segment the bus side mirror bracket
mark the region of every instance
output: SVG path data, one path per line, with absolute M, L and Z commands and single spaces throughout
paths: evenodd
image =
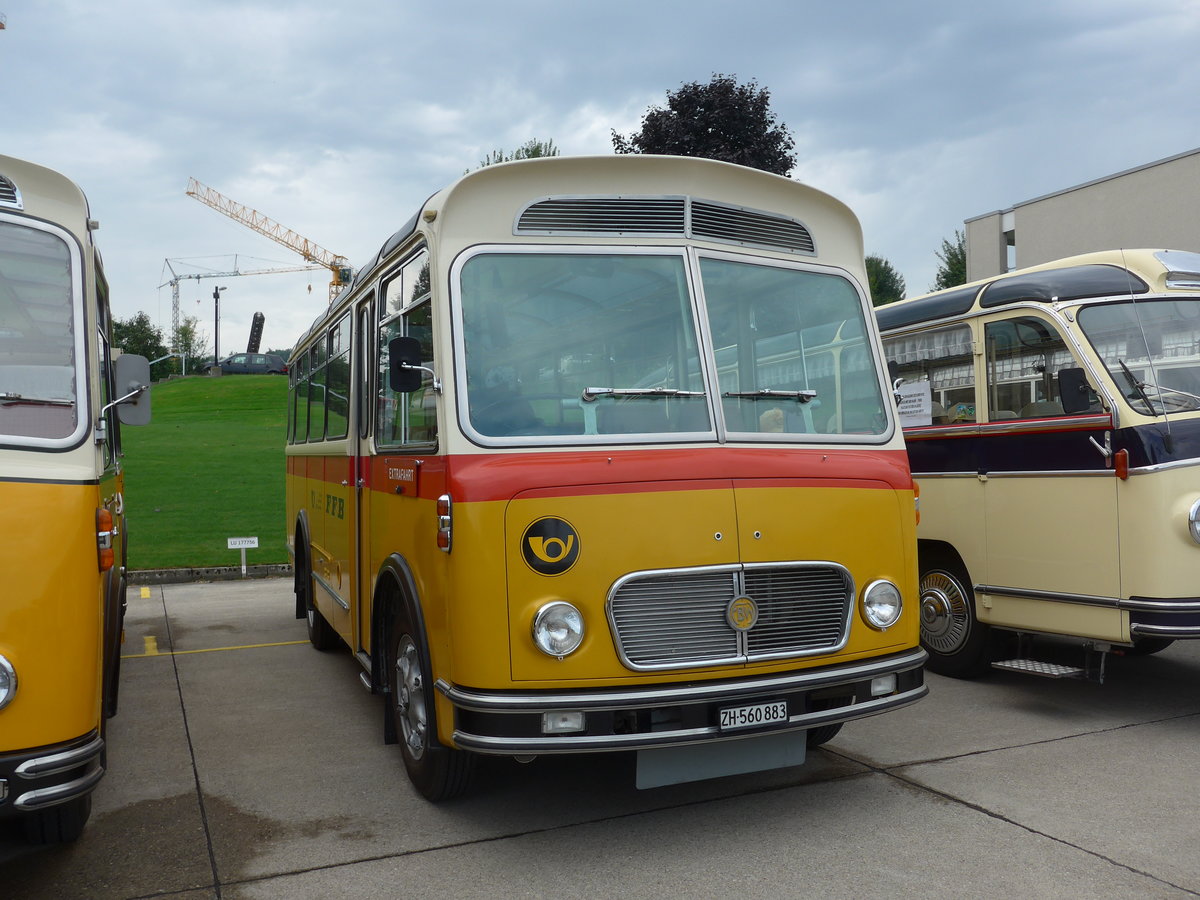
M 1063 368 L 1057 373 L 1060 401 L 1066 414 L 1075 414 L 1087 412 L 1091 406 L 1090 388 L 1083 368 Z
M 389 388 L 395 393 L 409 393 L 420 388 L 422 379 L 422 373 L 427 373 L 431 378 L 434 391 L 441 393 L 441 382 L 433 370 L 421 364 L 421 347 L 418 339 L 408 336 L 394 338 L 388 343 L 389 361 Z

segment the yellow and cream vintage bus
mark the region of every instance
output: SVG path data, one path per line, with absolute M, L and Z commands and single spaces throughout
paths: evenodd
M 105 719 L 116 712 L 122 623 L 125 604 L 125 536 L 119 424 L 142 424 L 149 418 L 149 365 L 143 357 L 117 356 L 112 347 L 108 291 L 93 233 L 98 226 L 80 189 L 62 175 L 40 166 L 0 155 L 0 504 L 9 526 L 0 551 L 0 818 L 19 817 L 29 838 L 39 843 L 74 840 L 90 816 L 91 792 L 105 771 Z
M 645 156 L 540 159 L 485 167 L 434 195 L 383 246 L 297 344 L 289 365 L 292 393 L 287 464 L 287 510 L 298 608 L 318 649 L 346 644 L 361 662 L 363 684 L 386 701 L 385 740 L 398 741 L 411 782 L 434 801 L 462 792 L 480 753 L 530 759 L 542 754 L 637 751 L 639 787 L 798 764 L 849 720 L 903 707 L 925 695 L 916 616 L 915 497 L 876 332 L 866 299 L 860 227 L 849 209 L 823 193 L 775 175 L 707 160 Z
M 1102 677 L 1107 652 L 1154 653 L 1175 640 L 1200 637 L 1200 254 L 1166 250 L 1129 250 L 1080 255 L 877 309 L 891 372 L 900 379 L 901 413 L 913 472 L 921 487 L 920 553 L 922 637 L 932 671 L 959 676 L 981 675 L 992 666 L 1044 675 Z M 1055 641 L 1034 641 L 1036 635 L 1074 638 L 1089 651 L 1081 660 L 1050 661 Z M 1004 633 L 1026 639 L 1004 642 Z

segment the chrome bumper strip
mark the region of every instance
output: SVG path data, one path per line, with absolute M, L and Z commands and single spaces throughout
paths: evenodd
M 514 693 L 487 693 L 454 686 L 442 679 L 437 679 L 436 688 L 456 706 L 478 712 L 499 713 L 528 713 L 557 710 L 624 709 L 648 706 L 695 704 L 738 699 L 750 695 L 797 690 L 812 690 L 862 680 L 880 675 L 908 671 L 922 666 L 928 657 L 925 651 L 918 648 L 899 655 L 871 659 L 846 665 L 771 676 L 703 683 L 568 693 L 540 692 Z
M 633 750 L 752 737 L 779 731 L 805 730 L 825 724 L 848 721 L 878 714 L 912 704 L 928 694 L 928 686 L 923 685 L 910 691 L 843 707 L 792 716 L 786 725 L 751 731 L 721 732 L 716 726 L 639 734 L 582 736 L 560 735 L 553 737 L 522 738 L 475 735 L 456 730 L 453 735 L 455 743 L 460 748 L 483 754 L 511 755 L 569 753 Z

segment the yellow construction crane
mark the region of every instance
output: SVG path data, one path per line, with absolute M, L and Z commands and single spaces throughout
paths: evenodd
M 320 265 L 330 270 L 332 278 L 329 288 L 329 301 L 333 300 L 344 286 L 352 280 L 353 272 L 346 257 L 331 252 L 255 210 L 228 198 L 194 178 L 189 178 L 186 193 L 208 206 L 267 237 L 291 249 L 309 262 Z

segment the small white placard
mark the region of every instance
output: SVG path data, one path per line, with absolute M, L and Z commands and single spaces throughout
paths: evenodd
M 899 411 L 900 423 L 902 427 L 929 426 L 932 422 L 931 384 L 927 381 L 922 381 L 901 384 L 898 390 L 900 396 Z
M 236 549 L 259 548 L 258 539 L 255 535 L 250 537 L 230 537 L 227 539 L 228 543 L 228 549 Z

